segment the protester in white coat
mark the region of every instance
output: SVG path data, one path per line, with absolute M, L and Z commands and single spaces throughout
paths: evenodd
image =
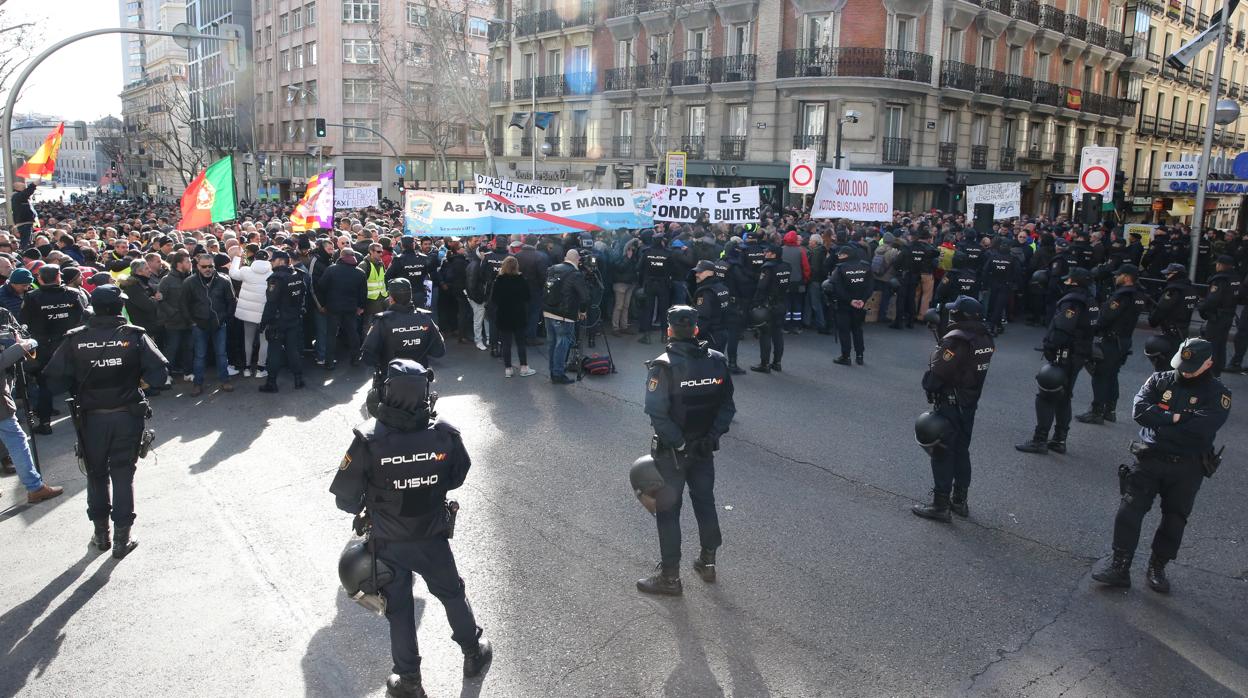
M 258 337 L 259 346 L 255 361 L 244 368 L 244 377 L 267 378 L 267 341 L 262 333 L 258 331 L 266 302 L 267 280 L 272 271 L 267 252 L 260 250 L 255 253 L 250 265 L 243 267 L 241 255 L 232 257 L 229 276 L 242 284 L 238 296 L 235 316 L 243 323 L 245 356 L 250 363 L 253 356 L 253 347 Z M 236 254 L 241 248 L 233 247 L 230 254 Z

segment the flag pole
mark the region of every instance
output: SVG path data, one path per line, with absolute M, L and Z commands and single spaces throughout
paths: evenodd
M 1229 18 L 1234 0 L 1224 0 L 1217 32 L 1217 42 L 1214 54 L 1214 64 L 1201 157 L 1198 167 L 1196 202 L 1191 233 L 1189 267 L 1188 272 L 1189 278 L 1194 284 L 1196 280 L 1200 241 L 1203 234 L 1204 212 L 1208 176 L 1216 119 L 1218 96 L 1221 84 L 1221 75 Z

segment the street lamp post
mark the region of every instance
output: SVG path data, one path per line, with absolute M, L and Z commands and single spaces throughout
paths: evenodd
M 1221 82 L 1221 74 L 1232 0 L 1224 0 L 1221 12 L 1220 28 L 1214 53 L 1214 65 L 1210 89 L 1209 106 L 1201 158 L 1198 166 L 1196 206 L 1193 216 L 1193 224 L 1191 233 L 1189 267 L 1189 277 L 1194 283 L 1196 279 L 1200 240 L 1203 234 L 1204 214 L 1209 167 L 1212 150 L 1214 132 L 1216 125 L 1232 123 L 1239 115 L 1238 105 L 1231 101 L 1232 109 L 1222 109 L 1222 104 L 1218 99 Z
M 855 110 L 849 110 L 837 119 L 835 151 L 834 161 L 836 169 L 841 169 L 842 157 L 842 136 L 844 124 L 849 123 L 857 124 L 862 114 Z

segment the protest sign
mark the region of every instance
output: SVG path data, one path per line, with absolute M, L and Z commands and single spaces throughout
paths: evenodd
M 737 223 L 760 222 L 760 205 L 759 190 L 757 186 L 726 188 L 682 187 L 647 184 L 647 190 L 653 199 L 654 221 L 695 222 L 705 215 L 709 223 Z
M 359 187 L 357 188 L 340 188 L 335 191 L 334 202 L 335 209 L 342 210 L 372 207 L 378 207 L 377 189 L 373 187 Z
M 974 222 L 974 210 L 976 204 L 994 204 L 994 220 L 1001 220 L 1021 216 L 1021 186 L 1019 182 L 1000 182 L 966 187 L 966 208 L 969 220 Z
M 641 190 L 587 190 L 574 192 L 526 196 L 516 201 L 500 194 L 453 194 L 423 191 L 407 191 L 405 199 L 405 234 L 419 236 L 533 235 L 648 227 L 653 225 L 650 194 Z
M 549 185 L 521 182 L 504 178 L 475 174 L 475 181 L 476 193 L 481 194 L 497 193 L 505 196 L 514 201 L 518 198 L 556 194 L 578 191 L 576 186 Z
M 853 171 L 825 168 L 820 173 L 819 183 L 811 213 L 811 218 L 844 218 L 849 220 L 887 222 L 892 221 L 893 207 L 893 174 L 888 172 Z

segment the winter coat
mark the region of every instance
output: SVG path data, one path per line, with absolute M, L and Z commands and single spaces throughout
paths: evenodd
M 353 312 L 364 307 L 367 299 L 367 278 L 364 273 L 354 266 L 340 260 L 326 269 L 317 285 L 317 294 L 327 311 L 331 313 L 342 313 Z
M 241 266 L 241 257 L 236 257 L 231 261 L 230 276 L 234 281 L 241 282 L 235 313 L 236 317 L 245 322 L 260 323 L 262 318 L 267 296 L 267 280 L 272 273 L 271 263 L 266 260 L 257 260 L 245 267 Z
M 521 275 L 528 284 L 531 298 L 540 298 L 544 290 L 547 268 L 551 265 L 546 255 L 540 252 L 531 245 L 524 245 L 516 255 Z
M 193 272 L 183 283 L 181 296 L 186 315 L 194 325 L 204 330 L 213 331 L 224 325 L 233 314 L 236 302 L 232 284 L 227 278 L 216 272 L 208 282 L 197 272 Z
M 157 303 L 145 279 L 136 275 L 132 275 L 122 281 L 117 285 L 128 295 L 124 305 L 131 324 L 141 327 L 151 333 L 159 327 Z
M 493 287 L 491 300 L 496 309 L 498 327 L 504 331 L 523 332 L 527 326 L 527 310 L 532 298 L 527 281 L 522 276 L 514 275 L 500 275 L 496 280 Z
M 0 306 L 10 311 L 15 318 L 20 315 L 23 300 L 23 296 L 15 292 L 10 285 L 6 283 L 0 289 Z
M 191 328 L 191 322 L 186 312 L 182 298 L 186 276 L 176 271 L 170 271 L 159 283 L 158 290 L 161 295 L 161 300 L 157 302 L 157 318 L 159 323 L 172 330 L 185 330 Z
M 800 239 L 796 232 L 791 231 L 784 236 L 784 245 L 781 251 L 781 260 L 788 263 L 795 276 L 792 280 L 792 290 L 799 290 L 804 291 L 804 284 L 810 281 L 811 272 L 805 248 L 800 247 Z M 801 273 L 800 284 L 796 274 L 799 269 Z

